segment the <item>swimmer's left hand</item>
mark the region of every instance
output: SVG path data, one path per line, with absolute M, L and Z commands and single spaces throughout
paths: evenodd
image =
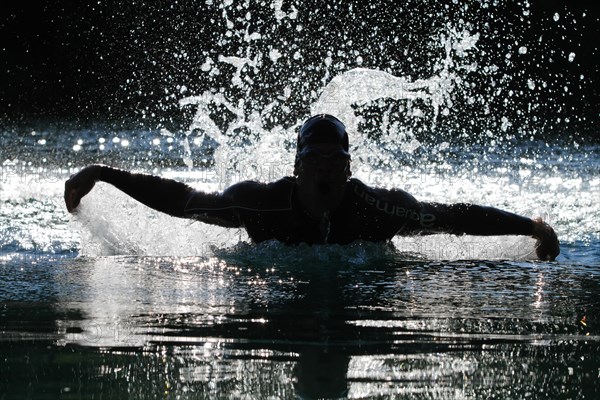
M 540 218 L 533 219 L 534 224 L 532 237 L 537 240 L 535 249 L 537 257 L 541 260 L 546 261 L 554 261 L 560 252 L 560 245 L 556 234 L 552 227 L 546 223 Z

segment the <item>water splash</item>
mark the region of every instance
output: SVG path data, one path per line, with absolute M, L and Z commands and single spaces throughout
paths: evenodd
M 325 113 L 336 115 L 347 123 L 352 132 L 359 131 L 353 106 L 366 104 L 381 99 L 408 100 L 409 103 L 419 99 L 433 110 L 432 125 L 436 123 L 441 108 L 446 107 L 442 112 L 449 112 L 453 105 L 452 100 L 453 93 L 458 86 L 465 85 L 464 76 L 466 72 L 473 72 L 477 67 L 476 63 L 464 64 L 460 63 L 460 59 L 464 58 L 468 52 L 476 48 L 479 35 L 466 31 L 458 32 L 449 26 L 446 34 L 442 34 L 440 40 L 445 52 L 445 57 L 435 63 L 433 69 L 436 73 L 431 78 L 413 80 L 409 77 L 396 76 L 384 71 L 372 69 L 356 68 L 334 77 L 327 85 L 316 102 L 311 107 L 312 114 Z M 422 111 L 416 108 L 412 110 L 409 106 L 407 112 L 416 115 L 423 115 Z
M 465 61 L 467 54 L 475 50 L 479 35 L 465 30 L 459 31 L 448 25 L 445 33 L 440 35 L 439 45 L 444 49 L 445 55 L 432 65 L 432 77 L 414 80 L 407 76 L 396 76 L 378 69 L 355 68 L 333 77 L 310 107 L 310 113 L 297 120 L 289 128 L 278 125 L 271 127 L 264 126 L 267 116 L 275 110 L 284 107 L 291 94 L 288 87 L 258 111 L 255 102 L 245 96 L 239 99 L 226 97 L 225 88 L 208 90 L 201 94 L 185 97 L 179 101 L 180 108 L 195 107 L 194 115 L 182 138 L 183 162 L 189 168 L 193 167 L 193 157 L 189 139 L 202 143 L 208 141 L 216 145 L 213 164 L 219 171 L 218 176 L 239 177 L 251 170 L 262 169 L 251 178 L 262 180 L 271 180 L 290 172 L 293 155 L 295 132 L 305 117 L 320 113 L 333 114 L 345 122 L 351 137 L 357 168 L 366 163 L 393 165 L 398 152 L 412 152 L 421 145 L 414 132 L 414 125 L 401 126 L 398 122 L 389 123 L 392 114 L 397 112 L 388 108 L 380 111 L 384 122 L 381 135 L 374 138 L 360 127 L 366 122 L 357 112 L 358 108 L 368 106 L 380 100 L 402 101 L 404 105 L 402 112 L 420 119 L 434 128 L 440 114 L 446 115 L 452 111 L 454 95 L 470 85 L 466 75 L 476 70 L 477 63 Z M 236 67 L 230 82 L 234 86 L 245 87 L 248 79 L 241 76 L 244 67 L 258 68 L 257 59 L 221 56 L 218 61 Z M 220 122 L 223 110 L 232 116 L 224 127 Z M 232 179 L 226 179 L 223 185 L 232 184 Z
M 265 105 L 250 97 L 254 83 L 252 77 L 261 74 L 266 56 L 275 64 L 283 56 L 271 47 L 267 55 L 246 47 L 245 56 L 217 56 L 218 63 L 208 62 L 201 68 L 212 75 L 219 75 L 224 65 L 234 67 L 225 86 L 211 88 L 198 95 L 187 96 L 179 100 L 180 109 L 193 109 L 191 121 L 180 138 L 183 162 L 190 172 L 189 178 L 202 188 L 222 189 L 233 183 L 246 179 L 271 181 L 291 173 L 296 132 L 303 119 L 313 114 L 331 113 L 344 121 L 350 133 L 355 175 L 367 182 L 411 189 L 411 180 L 427 181 L 427 194 L 438 201 L 448 197 L 446 180 L 418 165 L 404 165 L 403 154 L 413 154 L 418 148 L 427 147 L 418 139 L 418 132 L 424 128 L 434 131 L 441 118 L 454 113 L 460 97 L 468 96 L 474 83 L 471 78 L 483 67 L 476 60 L 480 35 L 464 27 L 459 29 L 447 23 L 443 30 L 435 34 L 432 43 L 441 50 L 439 58 L 431 62 L 430 77 L 415 79 L 408 75 L 396 75 L 383 70 L 368 68 L 349 69 L 331 78 L 310 105 L 310 111 L 287 126 L 267 123 L 270 115 L 285 107 L 292 91 L 287 85 Z M 206 250 L 214 237 L 226 237 L 219 245 L 234 246 L 240 237 L 239 233 L 230 234 L 202 226 L 202 232 L 183 234 L 194 230 L 137 207 L 135 215 L 146 214 L 151 226 L 157 221 L 165 230 L 159 234 L 164 247 L 156 246 L 157 232 L 148 225 L 149 236 L 143 235 L 144 229 L 133 232 L 108 225 L 108 221 L 129 220 L 131 216 L 112 216 L 107 219 L 90 218 L 89 214 L 82 219 L 96 238 L 101 238 L 99 252 L 103 254 L 189 254 L 190 249 L 198 248 Z M 505 240 L 459 240 L 445 234 L 417 240 L 397 238 L 394 242 L 400 248 L 408 249 L 408 254 L 421 254 L 433 259 L 487 258 L 492 259 L 532 259 L 533 241 L 520 238 Z M 364 127 L 370 124 L 363 112 L 370 107 L 375 107 L 382 122 L 377 136 Z M 245 28 L 237 33 L 248 43 L 261 40 L 262 36 Z M 384 171 L 396 171 L 404 166 L 402 183 Z M 500 180 L 490 185 L 495 194 L 502 193 L 504 181 Z M 433 153 L 442 153 L 451 146 L 445 142 L 433 147 Z M 452 181 L 465 188 L 472 177 L 461 177 Z M 413 118 L 413 124 L 401 124 L 398 118 L 399 114 Z M 178 135 L 163 128 L 162 135 L 177 139 Z M 212 159 L 206 162 L 206 145 L 212 148 Z M 462 191 L 452 200 L 468 201 Z M 197 181 L 199 175 L 192 172 L 193 167 L 201 169 L 201 182 Z M 480 95 L 477 100 L 486 105 L 486 98 Z M 287 16 L 277 12 L 279 22 Z M 501 126 L 509 126 L 509 122 L 504 118 Z M 197 166 L 193 161 L 197 159 L 204 159 Z M 440 164 L 445 168 L 449 165 L 445 161 Z M 88 237 L 90 243 L 99 241 Z M 390 107 L 391 102 L 401 106 Z M 328 67 L 326 77 L 331 73 Z

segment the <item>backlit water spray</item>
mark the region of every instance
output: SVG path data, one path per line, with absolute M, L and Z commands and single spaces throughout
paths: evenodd
M 205 51 L 204 63 L 191 67 L 200 70 L 210 84 L 193 95 L 187 84 L 177 84 L 179 96 L 169 95 L 164 101 L 177 104 L 179 113 L 191 115 L 181 130 L 163 127 L 155 141 L 169 140 L 179 152 L 182 169 L 155 172 L 184 181 L 202 190 L 221 190 L 241 180 L 272 181 L 292 173 L 297 129 L 308 116 L 327 112 L 344 120 L 350 135 L 353 175 L 372 185 L 403 188 L 423 201 L 466 202 L 492 205 L 529 216 L 540 216 L 552 220 L 548 202 L 538 191 L 541 177 L 550 177 L 548 170 L 542 173 L 535 154 L 519 154 L 525 150 L 514 146 L 515 140 L 537 133 L 536 103 L 528 103 L 529 114 L 519 108 L 519 98 L 547 87 L 531 78 L 518 90 L 513 89 L 512 57 L 525 57 L 528 51 L 517 36 L 495 37 L 484 16 L 498 11 L 488 2 L 455 7 L 459 17 L 444 21 L 443 10 L 433 10 L 420 16 L 425 21 L 434 21 L 433 28 L 414 36 L 414 43 L 398 40 L 405 32 L 399 21 L 387 28 L 386 46 L 396 46 L 397 59 L 388 59 L 379 66 L 372 61 L 383 45 L 366 48 L 349 34 L 359 35 L 356 25 L 345 30 L 343 20 L 333 21 L 332 44 L 316 39 L 322 47 L 309 43 L 306 34 L 312 13 L 292 6 L 286 12 L 278 1 L 266 8 L 266 16 L 248 6 L 226 3 L 215 5 L 220 11 L 213 21 L 224 30 L 214 46 Z M 247 239 L 245 233 L 177 220 L 154 213 L 102 185 L 99 191 L 90 195 L 91 206 L 84 205 L 78 219 L 84 223 L 83 236 L 93 244 L 82 247 L 126 254 L 196 255 L 211 247 L 230 246 Z M 394 241 L 399 250 L 434 258 L 530 258 L 533 241 L 527 238 L 490 239 L 445 236 L 421 238 L 399 238 Z M 107 206 L 116 199 L 127 206 L 118 210 Z M 512 163 L 495 162 L 495 152 Z M 520 8 L 526 24 L 528 4 Z M 257 22 L 275 20 L 269 29 Z M 558 186 L 576 184 L 561 180 Z M 281 32 L 295 32 L 298 36 L 287 36 Z M 110 209 L 99 216 L 96 209 Z

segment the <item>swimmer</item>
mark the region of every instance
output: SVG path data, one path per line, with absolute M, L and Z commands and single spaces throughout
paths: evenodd
M 351 157 L 349 151 L 349 139 L 344 124 L 334 116 L 322 114 L 308 119 L 299 129 L 293 176 L 268 183 L 245 181 L 232 185 L 221 193 L 205 193 L 180 182 L 151 175 L 134 173 L 102 165 L 89 165 L 66 181 L 64 197 L 68 211 L 73 212 L 87 193 L 100 181 L 110 184 L 147 206 L 175 217 L 192 218 L 206 223 L 233 228 L 244 228 L 254 243 L 275 239 L 288 244 L 306 243 L 311 244 L 347 244 L 357 240 L 380 242 L 390 241 L 395 235 L 414 235 L 444 233 L 459 235 L 526 235 L 536 239 L 536 255 L 541 260 L 554 260 L 559 253 L 559 242 L 553 229 L 540 218 L 532 219 L 492 207 L 463 203 L 447 204 L 419 201 L 404 190 L 375 188 L 351 177 Z

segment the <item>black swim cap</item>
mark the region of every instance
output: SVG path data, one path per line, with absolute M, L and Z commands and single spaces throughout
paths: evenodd
M 344 125 L 340 120 L 333 116 L 328 114 L 320 114 L 307 119 L 300 129 L 298 136 L 297 142 L 296 163 L 305 154 L 311 151 L 312 145 L 325 143 L 330 144 L 339 144 L 342 148 L 341 152 L 349 157 L 349 139 Z

